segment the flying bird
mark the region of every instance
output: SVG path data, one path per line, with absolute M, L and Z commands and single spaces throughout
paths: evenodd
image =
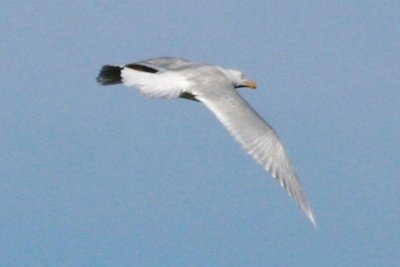
M 100 71 L 97 81 L 103 85 L 123 84 L 130 87 L 136 87 L 144 96 L 169 99 L 180 98 L 201 102 L 209 109 L 248 153 L 286 189 L 288 193 L 298 204 L 310 221 L 316 227 L 316 221 L 314 215 L 305 195 L 298 177 L 283 145 L 275 131 L 238 93 L 237 89 L 243 87 L 255 89 L 256 83 L 246 78 L 244 74 L 237 70 L 227 69 L 214 65 L 190 62 L 184 59 L 169 57 L 160 57 L 123 65 L 104 65 Z

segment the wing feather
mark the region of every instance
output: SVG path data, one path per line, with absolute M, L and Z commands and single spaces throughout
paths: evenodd
M 266 169 L 287 191 L 290 196 L 294 198 L 311 222 L 316 225 L 315 217 L 302 189 L 301 184 L 286 152 L 278 136 L 271 126 L 261 118 L 253 108 L 232 88 L 226 88 L 226 90 L 220 90 L 221 93 L 216 93 L 217 89 L 212 93 L 201 94 L 199 89 L 199 95 L 195 96 L 210 109 L 219 120 L 227 129 L 230 133 L 256 161 Z

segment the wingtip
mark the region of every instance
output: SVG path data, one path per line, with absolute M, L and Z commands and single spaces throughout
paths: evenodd
M 310 207 L 306 208 L 308 209 L 303 209 L 303 210 L 305 214 L 309 220 L 317 230 L 318 226 L 318 225 L 315 217 Z
M 314 227 L 314 228 L 318 229 L 318 224 L 313 214 L 312 213 L 309 217 L 309 219 L 313 225 Z
M 110 65 L 106 65 L 102 67 L 98 76 L 96 79 L 97 82 L 102 85 L 109 85 L 121 83 L 121 67 L 117 66 Z

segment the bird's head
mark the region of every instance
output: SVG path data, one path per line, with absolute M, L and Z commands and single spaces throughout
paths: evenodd
M 228 70 L 225 70 L 226 74 L 232 82 L 235 88 L 248 87 L 246 88 L 252 89 L 256 89 L 257 86 L 255 82 L 247 79 L 243 73 L 237 70 L 230 69 L 226 69 Z

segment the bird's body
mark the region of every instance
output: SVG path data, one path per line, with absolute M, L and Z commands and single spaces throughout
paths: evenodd
M 238 93 L 236 89 L 242 87 L 255 88 L 257 84 L 246 79 L 242 73 L 236 70 L 226 69 L 214 65 L 195 63 L 182 59 L 166 57 L 162 57 L 119 66 L 105 65 L 102 69 L 97 79 L 100 84 L 107 85 L 120 83 L 138 88 L 141 93 L 149 97 L 157 97 L 170 99 L 179 97 L 202 102 L 214 114 L 230 133 L 254 159 L 275 177 L 281 186 L 285 187 L 289 194 L 294 198 L 311 222 L 316 225 L 315 218 L 302 189 L 300 182 L 283 146 L 276 133 L 252 108 Z

